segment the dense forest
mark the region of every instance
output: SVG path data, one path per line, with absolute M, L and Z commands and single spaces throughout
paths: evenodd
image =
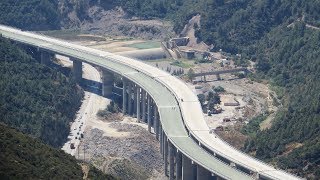
M 29 136 L 21 133 L 5 125 L 0 123 L 0 179 L 82 179 L 84 175 L 79 162 L 72 156 L 63 152 L 62 150 L 58 150 L 42 143 L 40 141 Z M 88 179 L 116 179 L 109 175 L 102 174 L 102 172 L 91 166 L 88 175 Z
M 56 29 L 60 29 L 60 15 L 58 9 L 58 1 L 54 0 L 0 0 L 0 24 L 10 25 L 11 26 L 28 30 L 41 30 Z
M 69 124 L 73 119 L 76 112 L 81 103 L 81 99 L 83 95 L 82 90 L 71 80 L 59 72 L 39 63 L 34 59 L 16 46 L 1 37 L 0 42 L 0 90 L 0 121 L 18 129 L 24 133 L 29 134 L 40 139 L 44 142 L 55 147 L 60 147 L 65 142 L 69 132 Z
M 316 30 L 307 28 L 304 23 L 296 23 L 294 27 L 290 28 L 280 26 L 274 29 L 257 44 L 257 50 L 256 54 L 257 60 L 258 78 L 266 78 L 271 77 L 270 81 L 273 86 L 283 88 L 278 94 L 282 95 L 282 99 L 285 106 L 277 115 L 276 120 L 271 129 L 257 133 L 253 140 L 247 144 L 248 150 L 255 150 L 258 158 L 269 160 L 274 157 L 280 155 L 276 160 L 282 168 L 286 168 L 295 169 L 301 175 L 312 173 L 320 178 L 320 80 L 320 30 Z M 297 148 L 287 155 L 283 155 L 287 152 L 291 144 L 291 148 L 295 144 Z

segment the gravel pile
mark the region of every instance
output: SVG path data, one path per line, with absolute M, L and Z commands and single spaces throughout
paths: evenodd
M 120 132 L 130 132 L 130 135 L 125 137 L 115 137 L 105 136 L 103 131 L 95 128 L 88 131 L 84 133 L 84 138 L 80 147 L 80 153 L 79 159 L 83 159 L 84 154 L 86 156 L 84 161 L 89 161 L 97 166 L 101 169 L 107 171 L 109 165 L 115 160 L 124 159 L 129 161 L 134 166 L 142 167 L 141 171 L 147 172 L 146 177 L 152 177 L 153 180 L 158 175 L 164 174 L 163 163 L 162 157 L 159 151 L 159 142 L 155 138 L 155 136 L 150 134 L 147 130 L 142 127 L 138 125 L 120 122 L 113 122 L 108 125 L 112 128 L 116 129 Z

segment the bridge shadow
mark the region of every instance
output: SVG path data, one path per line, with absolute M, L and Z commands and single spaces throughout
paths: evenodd
M 80 85 L 84 90 L 85 91 L 96 94 L 100 96 L 102 96 L 102 83 L 97 81 L 86 79 L 83 78 L 80 84 Z
M 96 94 L 102 96 L 102 83 L 97 81 L 87 79 L 83 78 L 79 84 L 83 89 L 85 91 Z M 72 72 L 72 70 L 68 67 L 61 66 L 60 64 L 57 64 L 53 62 L 51 62 L 49 66 L 54 69 L 55 69 L 63 74 L 67 77 L 69 77 Z

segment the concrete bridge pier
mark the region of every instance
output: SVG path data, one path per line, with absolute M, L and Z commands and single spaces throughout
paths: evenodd
M 212 178 L 211 176 L 211 172 L 207 170 L 199 165 L 197 165 L 197 180 L 208 180 Z
M 160 148 L 160 153 L 163 154 L 162 147 L 163 149 L 163 133 L 162 126 L 159 120 L 159 134 L 160 138 L 159 136 Z
M 169 180 L 173 180 L 175 176 L 174 175 L 174 157 L 175 159 L 174 154 L 174 149 L 175 149 L 173 144 L 169 141 L 168 143 L 169 145 Z
M 181 152 L 177 150 L 176 157 L 176 179 L 178 180 L 182 180 L 182 156 Z
M 131 115 L 132 115 L 132 82 L 129 81 L 128 84 L 128 114 Z
M 112 91 L 114 84 L 114 74 L 109 71 L 104 69 L 102 72 L 102 95 L 105 97 L 112 97 Z
M 146 101 L 146 93 L 142 88 L 141 90 L 141 97 L 142 101 L 141 99 L 142 103 L 142 120 L 143 122 L 147 122 L 146 113 L 146 106 L 147 108 Z
M 41 52 L 40 59 L 41 64 L 48 65 L 50 64 L 51 58 L 51 53 L 50 53 L 46 51 L 42 50 L 41 49 L 40 54 Z
M 149 94 L 147 97 L 147 115 L 148 129 L 149 133 L 151 133 L 151 98 Z
M 140 88 L 137 84 L 136 89 L 136 100 L 137 98 L 136 102 L 136 106 L 137 108 L 136 113 L 138 122 L 140 122 L 141 118 L 141 105 L 140 100 L 141 102 L 140 92 Z
M 168 173 L 168 141 L 166 136 L 164 132 L 163 135 L 164 133 L 163 139 L 164 137 L 163 142 L 164 140 L 164 145 L 163 149 L 164 153 L 163 152 L 164 156 L 163 154 L 164 163 L 164 167 L 165 175 L 168 176 L 169 176 Z
M 41 57 L 42 51 L 40 51 L 40 48 L 27 45 L 25 45 L 20 43 L 16 45 L 20 46 L 23 50 L 24 48 L 28 53 L 28 55 L 30 51 L 30 55 L 40 63 L 41 63 Z
M 133 107 L 133 117 L 137 117 L 137 109 L 138 111 L 137 106 L 138 101 L 137 97 L 138 91 L 138 87 L 139 86 L 135 85 L 133 87 L 133 104 L 134 102 Z
M 195 180 L 196 178 L 196 173 L 194 171 L 194 166 L 195 166 L 192 162 L 187 156 L 183 155 L 182 156 L 182 180 Z
M 81 82 L 82 78 L 82 61 L 80 61 L 74 58 L 71 58 L 69 59 L 73 61 L 73 67 L 72 72 L 73 70 L 73 76 L 76 82 L 79 83 Z
M 157 108 L 155 104 L 154 105 L 154 119 L 153 123 L 154 122 L 153 124 L 154 130 L 156 137 L 157 140 L 159 140 L 159 120 Z
M 123 78 L 123 92 L 122 99 L 123 97 L 122 110 L 123 114 L 126 114 L 127 112 L 127 100 L 128 102 L 127 97 L 128 99 L 127 94 L 127 81 L 123 76 L 122 80 Z
M 154 134 L 155 133 L 154 129 L 155 131 L 154 126 L 154 113 L 155 103 L 152 98 L 151 100 L 150 115 L 150 125 L 153 129 Z

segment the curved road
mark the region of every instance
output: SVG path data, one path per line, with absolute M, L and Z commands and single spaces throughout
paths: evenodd
M 167 73 L 138 61 L 109 53 L 80 46 L 71 44 L 66 42 L 3 26 L 0 26 L 0 33 L 7 38 L 52 52 L 76 58 L 89 63 L 105 68 L 123 76 L 136 84 L 140 87 L 148 92 L 157 105 L 163 130 L 170 143 L 180 152 L 185 156 L 200 166 L 221 178 L 228 179 L 248 179 L 253 178 L 248 175 L 241 172 L 236 168 L 231 167 L 234 166 L 246 169 L 256 173 L 259 178 L 264 179 L 299 179 L 299 178 L 280 170 L 274 168 L 233 148 L 210 131 L 204 120 L 200 104 L 195 94 L 181 81 Z

